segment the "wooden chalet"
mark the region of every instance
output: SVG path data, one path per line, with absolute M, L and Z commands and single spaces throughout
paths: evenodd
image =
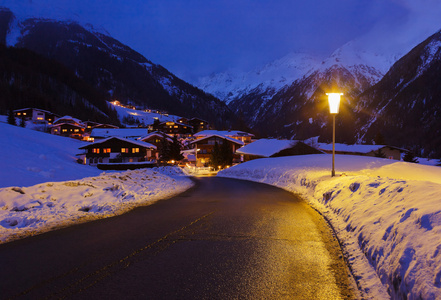
M 220 146 L 224 143 L 228 143 L 234 156 L 234 161 L 239 162 L 240 157 L 237 155 L 235 155 L 236 150 L 245 144 L 241 141 L 228 137 L 217 135 L 211 135 L 203 138 L 200 138 L 191 142 L 190 145 L 193 145 L 195 153 L 196 159 L 196 167 L 208 166 L 212 152 L 216 143 Z
M 67 137 L 78 139 L 83 139 L 83 135 L 85 130 L 84 126 L 75 124 L 67 123 L 58 123 L 60 124 L 53 125 L 51 128 L 51 134 Z
M 335 154 L 354 155 L 366 156 L 370 156 L 374 157 L 382 154 L 385 158 L 397 160 L 401 160 L 401 154 L 408 152 L 408 150 L 392 146 L 386 145 L 349 145 L 337 143 L 335 145 Z M 320 143 L 318 146 L 319 149 L 326 153 L 332 153 L 332 144 L 326 144 Z
M 167 134 L 160 132 L 156 131 L 151 133 L 146 136 L 140 138 L 137 140 L 144 142 L 154 145 L 156 148 L 152 153 L 152 157 L 155 157 L 155 159 L 159 159 L 159 154 L 158 150 L 160 149 L 162 141 L 165 138 L 169 143 L 173 143 L 173 137 Z
M 227 137 L 242 141 L 244 144 L 248 144 L 252 142 L 252 138 L 255 136 L 253 134 L 242 131 L 234 130 L 223 131 L 213 130 L 205 130 L 194 134 L 194 137 L 199 138 L 203 138 L 207 136 L 214 135 L 218 135 Z
M 79 156 L 82 158 L 84 164 L 95 165 L 99 163 L 127 163 L 148 161 L 154 159 L 152 155 L 153 151 L 156 150 L 156 146 L 145 142 L 126 139 L 118 137 L 112 137 L 78 148 L 87 151 Z
M 23 119 L 26 121 L 31 121 L 35 124 L 45 124 L 52 125 L 55 119 L 61 117 L 49 111 L 44 110 L 35 108 L 25 108 L 23 109 L 18 109 L 13 111 L 15 115 L 15 117 L 19 119 Z
M 284 156 L 304 155 L 309 154 L 318 154 L 325 153 L 319 150 L 300 141 L 294 140 L 266 139 L 259 139 L 237 150 L 236 153 L 241 155 L 241 161 L 247 161 L 259 158 L 277 157 Z
M 154 130 L 163 132 L 170 135 L 175 136 L 175 135 L 181 138 L 187 137 L 191 136 L 191 135 L 193 131 L 193 127 L 187 124 L 179 123 L 180 122 L 166 121 L 168 122 L 164 122 L 154 125 Z
M 210 129 L 210 125 L 209 122 L 206 121 L 198 118 L 194 118 L 187 120 L 187 124 L 193 127 L 193 133 L 195 133 L 206 130 Z

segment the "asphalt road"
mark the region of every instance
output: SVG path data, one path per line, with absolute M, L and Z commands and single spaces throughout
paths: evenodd
M 197 179 L 196 187 L 174 198 L 161 201 L 149 206 L 139 208 L 120 216 L 82 224 L 13 242 L 0 245 L 0 299 L 239 299 L 354 299 L 358 297 L 358 292 L 345 264 L 338 244 L 329 227 L 319 214 L 294 195 L 272 186 L 233 179 L 211 177 Z

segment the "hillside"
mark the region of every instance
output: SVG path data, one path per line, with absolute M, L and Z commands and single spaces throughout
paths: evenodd
M 83 120 L 94 120 L 98 122 L 119 124 L 116 113 L 107 104 L 105 94 L 99 92 L 59 62 L 44 57 L 26 49 L 20 49 L 0 44 L 0 92 L 2 96 L 0 100 L 0 113 L 6 114 L 8 109 L 16 109 L 28 107 L 34 107 L 47 110 L 60 115 L 72 115 Z

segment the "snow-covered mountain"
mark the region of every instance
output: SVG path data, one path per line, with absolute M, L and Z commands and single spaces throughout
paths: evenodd
M 285 86 L 289 85 L 306 74 L 315 66 L 319 63 L 320 58 L 304 53 L 291 53 L 262 67 L 248 72 L 241 72 L 236 70 L 232 70 L 207 76 L 199 79 L 196 85 L 205 91 L 214 95 L 228 104 L 232 101 L 240 98 L 245 95 L 257 90 L 267 93 L 267 97 L 270 97 Z
M 358 141 L 369 141 L 379 133 L 390 143 L 407 147 L 424 155 L 438 157 L 441 153 L 441 119 L 439 115 L 441 108 L 440 98 L 441 94 L 441 31 L 438 31 L 417 46 L 395 63 L 381 81 L 366 91 L 357 98 L 355 109 L 358 117 L 355 124 L 358 129 L 357 135 Z
M 0 14 L 0 37 L 4 38 L 2 42 L 10 46 L 28 49 L 49 58 L 59 61 L 75 72 L 76 75 L 84 80 L 101 92 L 107 93 L 109 98 L 117 99 L 124 103 L 131 103 L 138 106 L 164 110 L 170 113 L 187 117 L 198 117 L 206 120 L 220 127 L 229 127 L 234 120 L 234 116 L 225 104 L 213 96 L 208 94 L 177 77 L 161 66 L 150 61 L 140 54 L 107 34 L 102 30 L 97 30 L 92 26 L 83 25 L 77 21 L 52 19 L 44 19 L 39 16 L 45 12 L 38 14 L 39 18 L 29 17 L 32 12 L 21 12 L 17 15 L 8 8 L 3 8 Z

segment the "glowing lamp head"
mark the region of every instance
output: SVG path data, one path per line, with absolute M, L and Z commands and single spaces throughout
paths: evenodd
M 335 114 L 339 113 L 340 97 L 344 94 L 340 93 L 327 93 L 328 97 L 328 100 L 331 114 Z

